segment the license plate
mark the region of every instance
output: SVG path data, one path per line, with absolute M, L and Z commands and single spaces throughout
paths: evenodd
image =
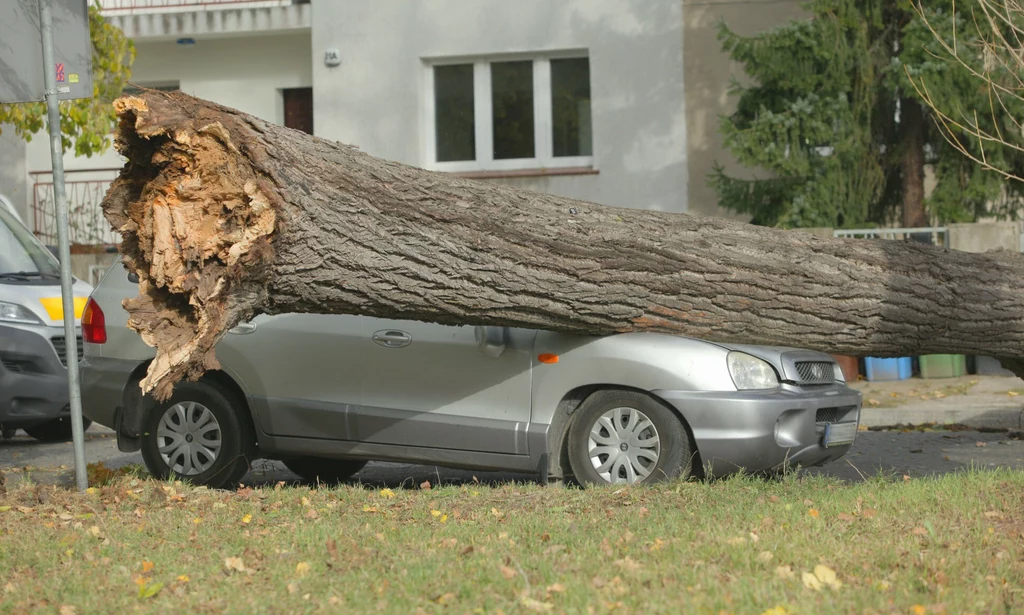
M 851 444 L 855 440 L 858 426 L 856 422 L 847 422 L 843 423 L 834 423 L 826 425 L 824 437 L 824 447 L 831 447 Z

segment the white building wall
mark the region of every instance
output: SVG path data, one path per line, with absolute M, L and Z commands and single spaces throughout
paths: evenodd
M 452 0 L 369 2 L 362 0 L 321 0 L 313 3 L 312 33 L 315 131 L 318 136 L 353 144 L 374 155 L 418 166 L 425 165 L 425 105 L 430 92 L 425 91 L 426 61 L 442 57 L 477 56 L 587 49 L 590 58 L 594 161 L 598 174 L 504 180 L 524 187 L 605 204 L 675 211 L 686 211 L 687 171 L 683 76 L 683 24 L 681 0 Z M 327 68 L 322 57 L 328 48 L 340 49 L 341 66 Z

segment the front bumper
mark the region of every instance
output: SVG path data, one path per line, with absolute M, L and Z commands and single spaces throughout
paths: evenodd
M 675 407 L 684 417 L 691 428 L 702 466 L 708 476 L 722 476 L 742 471 L 751 473 L 778 470 L 788 465 L 809 467 L 823 464 L 840 458 L 849 450 L 850 444 L 827 447 L 823 443 L 827 423 L 858 423 L 862 400 L 861 393 L 842 385 L 807 387 L 783 385 L 779 390 L 771 392 L 723 392 L 653 391 L 660 397 Z
M 67 370 L 58 354 L 58 348 L 63 348 L 64 328 L 5 325 L 0 325 L 0 424 L 8 428 L 28 427 L 70 414 Z

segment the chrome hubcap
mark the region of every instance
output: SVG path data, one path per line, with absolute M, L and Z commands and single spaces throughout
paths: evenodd
M 174 405 L 167 409 L 160 420 L 157 431 L 157 444 L 160 455 L 171 471 L 180 476 L 193 476 L 208 470 L 218 458 L 222 445 L 220 425 L 213 413 L 207 407 L 195 402 L 183 402 Z
M 588 446 L 589 456 L 594 468 L 601 477 L 610 483 L 635 483 L 643 480 L 649 476 L 656 466 L 660 457 L 660 439 L 656 428 L 647 415 L 637 409 L 628 407 L 620 407 L 608 411 L 598 418 L 590 433 Z

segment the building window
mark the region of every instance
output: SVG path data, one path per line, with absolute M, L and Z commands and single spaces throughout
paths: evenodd
M 436 63 L 428 66 L 427 77 L 428 166 L 444 171 L 513 170 L 558 167 L 590 167 L 593 163 L 589 60 L 586 56 L 521 59 L 493 59 L 454 63 Z

